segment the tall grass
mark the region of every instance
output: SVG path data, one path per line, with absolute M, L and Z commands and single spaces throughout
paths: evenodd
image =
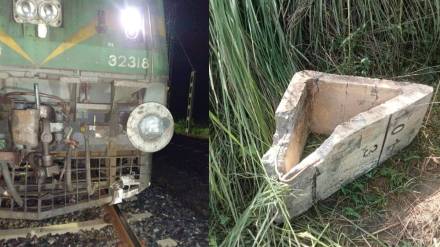
M 440 0 L 429 1 L 417 0 L 410 1 L 396 0 L 383 1 L 375 0 L 274 0 L 210 0 L 210 117 L 211 121 L 210 138 L 210 243 L 214 246 L 300 246 L 304 245 L 333 246 L 355 244 L 341 229 L 318 217 L 304 216 L 281 225 L 274 224 L 274 212 L 279 212 L 287 219 L 287 212 L 281 198 L 288 188 L 267 176 L 260 162 L 261 155 L 269 148 L 274 130 L 274 111 L 289 81 L 295 72 L 305 68 L 336 73 L 411 80 L 433 84 L 439 78 L 440 64 Z M 371 235 L 369 240 L 383 244 Z

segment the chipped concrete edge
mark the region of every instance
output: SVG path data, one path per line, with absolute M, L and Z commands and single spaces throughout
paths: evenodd
M 273 143 L 271 147 L 263 156 L 262 161 L 268 175 L 276 179 L 289 185 L 295 193 L 299 190 L 303 189 L 307 193 L 316 193 L 316 177 L 319 172 L 319 167 L 323 160 L 339 142 L 359 131 L 366 126 L 387 117 L 418 101 L 422 99 L 427 99 L 431 100 L 432 96 L 433 88 L 425 85 L 407 82 L 399 82 L 388 80 L 361 77 L 336 75 L 312 71 L 300 71 L 294 75 L 275 113 L 276 127 L 276 131 L 273 137 Z M 338 82 L 347 81 L 354 83 L 378 85 L 392 89 L 401 89 L 401 94 L 367 111 L 359 113 L 348 121 L 338 125 L 329 137 L 313 153 L 309 155 L 288 171 L 283 171 L 284 159 L 295 128 L 295 122 L 299 114 L 299 108 L 307 96 L 307 92 L 306 83 L 311 81 L 318 82 L 319 80 L 334 81 Z M 312 199 L 305 202 L 301 202 L 301 196 L 290 194 L 286 199 L 292 201 L 288 204 L 295 204 L 295 200 L 301 205 L 295 209 L 295 206 L 290 205 L 290 209 L 292 217 L 300 214 L 307 210 L 312 204 L 316 202 L 316 195 L 312 196 Z M 426 114 L 427 107 L 422 108 Z M 378 166 L 381 161 L 379 156 Z M 356 178 L 346 180 L 351 181 Z

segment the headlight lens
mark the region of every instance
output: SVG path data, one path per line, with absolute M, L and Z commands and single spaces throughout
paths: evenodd
M 142 135 L 147 139 L 149 140 L 153 140 L 160 137 L 164 132 L 165 128 L 162 119 L 157 116 L 153 115 L 148 115 L 140 122 L 139 126 L 139 130 Z
M 170 141 L 174 132 L 174 121 L 172 115 L 166 107 L 160 104 L 153 102 L 149 102 L 138 106 L 131 113 L 127 123 L 127 136 L 133 146 L 139 150 L 145 152 L 156 152 L 164 148 Z
M 59 9 L 55 4 L 46 2 L 47 3 L 44 3 L 40 4 L 38 12 L 41 19 L 46 22 L 51 22 L 57 19 L 59 15 Z
M 36 14 L 36 7 L 35 3 L 29 0 L 21 0 L 16 2 L 16 12 L 19 16 L 20 17 L 26 19 L 30 19 L 35 18 Z
M 121 10 L 121 22 L 123 27 L 125 31 L 125 34 L 128 39 L 136 39 L 139 35 L 144 29 L 144 19 L 142 15 L 138 9 L 134 7 L 126 7 L 125 9 Z
M 14 20 L 18 23 L 26 23 L 38 25 L 47 25 L 53 27 L 57 27 L 61 26 L 62 22 L 62 8 L 60 0 L 14 0 L 15 3 L 13 9 L 14 13 L 13 14 Z M 39 35 L 39 37 L 45 35 Z

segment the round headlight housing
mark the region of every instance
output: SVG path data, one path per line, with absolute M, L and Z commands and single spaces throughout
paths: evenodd
M 131 113 L 127 123 L 127 135 L 132 145 L 136 148 L 144 152 L 156 152 L 164 148 L 170 141 L 174 132 L 174 121 L 172 115 L 166 107 L 160 104 L 152 102 L 148 102 L 138 106 Z
M 15 7 L 15 11 L 18 16 L 19 17 L 26 20 L 33 19 L 36 17 L 37 9 L 35 2 L 30 0 L 19 0 L 18 2 L 17 0 Z
M 55 3 L 49 2 L 43 2 L 39 5 L 38 12 L 38 13 L 40 17 L 44 22 L 49 23 L 53 22 L 58 19 L 60 12 L 59 5 L 58 7 Z

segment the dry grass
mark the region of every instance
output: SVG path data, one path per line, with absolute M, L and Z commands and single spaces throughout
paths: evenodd
M 440 191 L 438 191 L 419 203 L 410 210 L 407 217 L 403 220 L 404 230 L 404 236 L 405 238 L 413 240 L 415 243 L 426 246 L 433 246 L 435 239 L 440 239 Z

